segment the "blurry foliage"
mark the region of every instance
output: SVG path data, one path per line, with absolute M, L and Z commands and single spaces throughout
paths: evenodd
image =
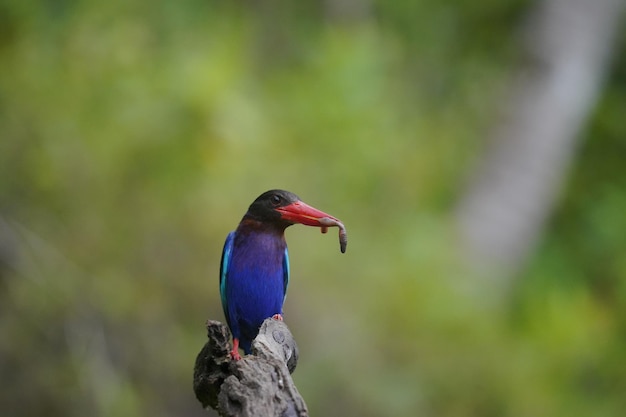
M 294 191 L 306 201 L 343 219 L 351 238 L 347 255 L 339 255 L 337 239 L 303 227 L 288 229 L 293 275 L 285 316 L 299 342 L 302 360 L 294 377 L 314 416 L 614 416 L 625 408 L 626 290 L 626 186 L 625 157 L 626 63 L 621 53 L 596 113 L 560 207 L 542 245 L 511 300 L 496 300 L 456 258 L 450 207 L 479 148 L 516 51 L 516 34 L 529 2 L 374 2 L 370 17 L 341 21 L 316 2 L 141 2 L 27 2 L 7 0 L 0 4 L 0 209 L 0 335 L 0 410 L 7 415 L 204 415 L 191 390 L 192 364 L 205 339 L 203 320 L 222 317 L 217 288 L 217 273 L 223 240 L 258 194 L 276 186 Z

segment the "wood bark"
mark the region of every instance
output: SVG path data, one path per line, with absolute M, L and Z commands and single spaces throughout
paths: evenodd
M 294 338 L 284 322 L 268 318 L 261 327 L 258 335 L 252 345 L 252 353 L 237 361 L 232 360 L 230 356 L 231 344 L 231 335 L 226 325 L 217 321 L 207 321 L 208 341 L 197 356 L 194 372 L 194 390 L 197 398 L 205 408 L 210 407 L 214 409 L 223 417 L 269 417 L 273 416 L 288 417 L 308 417 L 308 410 L 290 375 L 297 365 L 298 351 Z

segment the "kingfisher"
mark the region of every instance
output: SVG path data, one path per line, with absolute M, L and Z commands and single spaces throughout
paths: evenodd
M 302 202 L 299 197 L 288 191 L 276 189 L 261 194 L 250 206 L 236 229 L 228 234 L 222 253 L 220 268 L 220 293 L 223 310 L 233 338 L 233 347 L 230 355 L 233 360 L 240 360 L 239 347 L 248 355 L 251 351 L 251 344 L 264 320 L 271 317 L 277 320 L 283 320 L 283 306 L 290 277 L 289 255 L 284 234 L 286 228 L 297 223 L 321 228 L 322 233 L 326 233 L 328 227 L 337 226 L 340 230 L 339 235 L 342 253 L 346 250 L 347 237 L 343 223 L 336 218 Z

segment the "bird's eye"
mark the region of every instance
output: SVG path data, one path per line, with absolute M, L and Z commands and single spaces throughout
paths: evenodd
M 281 203 L 282 199 L 280 196 L 276 195 L 272 195 L 271 198 L 271 202 L 274 206 L 278 206 Z

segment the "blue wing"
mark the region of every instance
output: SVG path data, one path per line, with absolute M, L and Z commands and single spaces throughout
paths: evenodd
M 290 272 L 289 257 L 287 248 L 285 248 L 285 250 L 283 260 L 283 276 L 284 290 L 284 294 L 283 303 L 286 298 L 287 290 L 287 289 L 289 282 L 290 276 Z
M 226 239 L 223 250 L 221 259 L 220 268 L 220 294 L 223 310 L 228 322 L 229 320 L 227 301 L 226 294 L 227 279 L 227 275 L 230 264 L 230 260 L 232 252 L 235 233 L 234 231 L 229 233 Z

